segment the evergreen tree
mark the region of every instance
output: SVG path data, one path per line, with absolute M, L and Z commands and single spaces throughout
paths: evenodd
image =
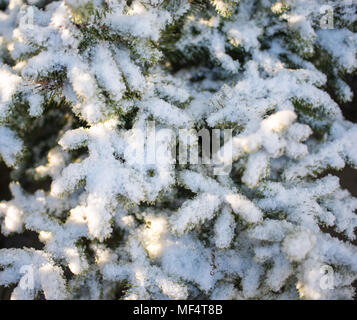
M 357 126 L 343 117 L 340 105 L 353 99 L 353 94 L 345 79 L 357 69 L 356 3 L 352 1 L 296 0 L 59 0 L 2 0 L 0 15 L 0 157 L 11 170 L 11 200 L 0 202 L 1 233 L 6 236 L 30 230 L 37 233 L 44 249 L 0 249 L 0 286 L 15 284 L 12 299 L 36 299 L 42 292 L 46 299 L 251 299 L 351 299 L 355 294 L 351 283 L 357 279 L 357 251 L 352 242 L 355 238 L 357 199 L 340 187 L 339 179 L 330 172 L 349 166 L 357 167 Z M 210 141 L 218 140 L 221 149 L 205 148 L 201 133 L 207 133 Z M 154 161 L 147 161 L 152 154 L 148 141 L 154 141 Z M 190 161 L 181 161 L 187 147 L 190 151 Z

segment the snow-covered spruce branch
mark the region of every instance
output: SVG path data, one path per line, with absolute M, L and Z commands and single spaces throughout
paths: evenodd
M 12 299 L 35 299 L 42 293 L 46 299 L 251 299 L 351 299 L 355 294 L 351 283 L 357 279 L 357 251 L 352 242 L 355 238 L 357 199 L 341 188 L 337 177 L 328 172 L 348 166 L 357 167 L 357 126 L 343 117 L 340 105 L 353 99 L 353 93 L 346 82 L 346 75 L 355 73 L 357 68 L 356 2 L 330 0 L 327 8 L 325 0 L 132 0 L 108 0 L 104 1 L 78 0 L 43 1 L 5 0 L 0 11 L 0 157 L 11 170 L 11 200 L 0 202 L 1 233 L 6 236 L 29 230 L 37 233 L 44 249 L 0 249 L 0 286 L 15 284 Z M 49 189 L 44 186 L 44 179 L 52 180 Z M 340 240 L 325 230 L 340 234 Z

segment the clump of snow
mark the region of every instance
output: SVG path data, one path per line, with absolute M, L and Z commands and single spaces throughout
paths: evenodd
M 305 231 L 295 231 L 294 233 L 289 235 L 284 239 L 283 246 L 283 253 L 284 251 L 290 260 L 294 261 L 300 261 L 306 257 L 306 256 L 313 247 L 315 241 L 316 241 L 312 235 Z
M 18 157 L 23 147 L 23 145 L 20 139 L 16 137 L 15 133 L 11 130 L 8 128 L 4 126 L 0 126 L 0 134 L 1 138 L 0 143 L 0 154 L 2 158 L 8 166 L 12 166 L 15 165 L 17 157 Z

